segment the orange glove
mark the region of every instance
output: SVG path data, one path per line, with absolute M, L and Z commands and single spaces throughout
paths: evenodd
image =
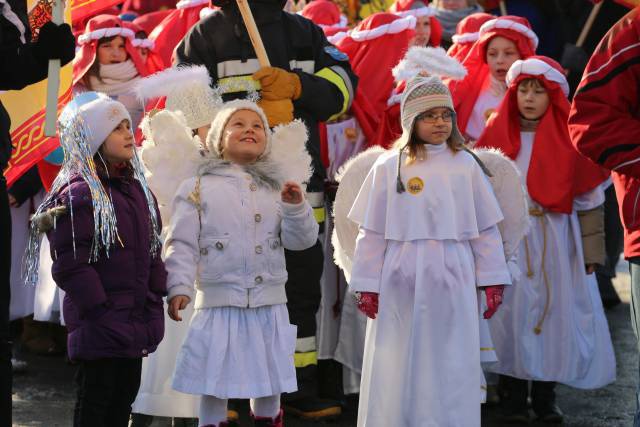
M 293 105 L 291 99 L 270 100 L 264 99 L 258 100 L 258 105 L 263 109 L 268 120 L 270 127 L 274 127 L 280 124 L 290 123 L 293 119 Z
M 267 100 L 273 101 L 286 99 L 295 100 L 299 98 L 301 94 L 301 84 L 299 76 L 295 73 L 289 72 L 283 69 L 274 67 L 264 67 L 252 75 L 254 80 L 259 81 L 261 86 L 261 98 Z

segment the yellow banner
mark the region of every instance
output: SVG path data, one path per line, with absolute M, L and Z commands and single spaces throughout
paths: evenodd
M 38 162 L 59 145 L 56 138 L 51 138 L 44 136 L 44 111 L 46 107 L 47 87 L 47 79 L 17 91 L 7 91 L 0 94 L 0 100 L 8 112 L 11 119 L 11 134 L 14 150 L 8 167 L 4 172 L 9 185 L 32 166 Z M 38 27 L 50 20 L 51 4 L 45 0 L 29 0 L 28 5 L 31 25 L 37 25 L 32 30 L 36 35 Z M 72 64 L 70 63 L 61 69 L 60 86 L 58 94 L 59 110 L 69 101 L 71 93 L 72 71 Z M 71 22 L 70 8 L 68 6 L 65 11 L 65 22 Z

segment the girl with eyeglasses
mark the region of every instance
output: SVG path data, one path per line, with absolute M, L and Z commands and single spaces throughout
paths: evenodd
M 358 308 L 369 317 L 365 341 L 358 419 L 359 427 L 423 425 L 446 426 L 480 426 L 481 382 L 480 328 L 478 314 L 478 287 L 485 291 L 488 309 L 483 315 L 490 318 L 500 305 L 503 286 L 511 282 L 497 225 L 503 218 L 492 189 L 479 164 L 463 147 L 463 139 L 457 127 L 450 93 L 439 78 L 418 76 L 408 82 L 401 101 L 402 135 L 393 149 L 381 155 L 371 169 L 348 215 L 359 227 L 349 287 L 358 297 Z

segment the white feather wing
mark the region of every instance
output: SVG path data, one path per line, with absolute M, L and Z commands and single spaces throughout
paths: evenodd
M 306 144 L 308 137 L 306 126 L 301 120 L 295 120 L 285 125 L 279 125 L 274 129 L 272 137 L 272 143 L 269 155 L 279 167 L 279 174 L 284 181 L 292 181 L 303 185 L 309 180 L 312 174 L 312 160 L 306 148 Z
M 334 227 L 332 238 L 332 243 L 334 247 L 334 261 L 343 270 L 347 282 L 349 282 L 351 272 L 356 240 L 358 233 L 358 225 L 346 217 L 348 214 L 369 171 L 380 155 L 387 151 L 381 147 L 377 146 L 364 151 L 351 159 L 340 169 L 336 177 L 339 185 L 333 207 Z
M 200 156 L 199 138 L 192 136 L 191 130 L 187 127 L 184 116 L 179 112 L 174 112 L 163 110 L 150 117 L 145 117 L 142 128 L 146 139 L 142 147 L 141 156 L 145 168 L 145 172 L 149 186 L 157 198 L 164 224 L 168 224 L 171 214 L 170 209 L 171 203 L 180 183 L 185 179 L 195 176 L 204 159 Z
M 397 81 L 408 80 L 422 73 L 425 73 L 443 78 L 450 78 L 457 80 L 464 78 L 467 73 L 466 68 L 457 60 L 447 55 L 443 48 L 423 47 L 414 46 L 409 49 L 403 59 L 393 68 L 392 73 Z
M 484 149 L 475 149 L 474 152 L 487 168 L 493 176 L 488 178 L 493 188 L 494 192 L 503 214 L 504 218 L 498 225 L 502 237 L 505 255 L 505 259 L 509 260 L 516 254 L 519 244 L 529 230 L 529 218 L 527 198 L 526 192 L 521 182 L 520 174 L 515 164 L 498 150 Z

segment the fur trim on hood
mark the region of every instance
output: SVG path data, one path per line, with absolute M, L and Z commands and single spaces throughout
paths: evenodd
M 209 155 L 217 158 L 221 158 L 221 148 L 223 131 L 228 121 L 235 112 L 241 110 L 248 110 L 253 111 L 259 115 L 263 123 L 266 134 L 266 145 L 265 150 L 261 157 L 268 155 L 272 143 L 271 138 L 272 134 L 269 128 L 268 121 L 262 109 L 255 103 L 248 100 L 239 99 L 225 103 L 218 111 L 212 123 L 206 139 L 206 146 L 209 151 Z
M 308 136 L 306 127 L 302 121 L 296 120 L 288 124 L 276 127 L 270 137 L 271 147 L 266 149 L 264 154 L 254 163 L 241 167 L 252 176 L 258 186 L 279 192 L 286 181 L 292 181 L 302 185 L 304 190 L 304 185 L 312 175 L 312 165 L 311 158 L 306 149 L 306 143 Z M 223 173 L 225 169 L 232 167 L 232 163 L 217 156 L 208 156 L 205 164 L 199 169 L 199 175 Z M 207 145 L 211 151 L 211 144 L 210 146 L 212 131 L 207 138 Z
M 289 124 L 277 126 L 272 132 L 269 128 L 268 121 L 263 111 L 256 103 L 246 100 L 234 100 L 224 104 L 217 113 L 206 139 L 206 146 L 209 151 L 206 164 L 200 169 L 200 174 L 213 173 L 220 168 L 227 167 L 231 163 L 222 160 L 220 151 L 224 127 L 235 112 L 243 109 L 256 112 L 263 122 L 267 138 L 265 150 L 255 163 L 243 167 L 251 175 L 259 185 L 279 191 L 285 181 L 292 181 L 302 185 L 308 181 L 312 173 L 312 167 L 311 158 L 306 149 L 308 134 L 305 124 L 299 120 L 295 120 Z

